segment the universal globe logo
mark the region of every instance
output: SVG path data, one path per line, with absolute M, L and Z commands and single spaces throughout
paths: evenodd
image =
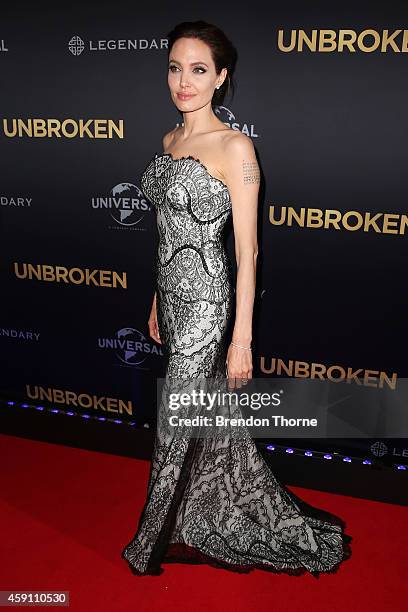
M 115 221 L 116 225 L 110 225 L 109 229 L 121 229 L 146 230 L 143 228 L 139 227 L 147 212 L 151 212 L 151 206 L 141 190 L 137 186 L 132 183 L 123 182 L 118 184 L 112 188 L 108 196 L 98 196 L 92 198 L 91 203 L 93 209 L 98 210 L 108 211 L 111 219 Z
M 84 41 L 78 36 L 73 36 L 70 40 L 68 44 L 69 49 L 71 53 L 75 56 L 78 56 L 84 51 L 85 45 Z
M 149 344 L 145 335 L 137 329 L 131 328 L 123 328 L 117 332 L 117 336 L 118 340 L 116 350 L 115 352 L 116 356 L 123 364 L 133 366 L 141 366 L 145 361 L 148 355 L 145 351 Z
M 231 122 L 237 121 L 232 111 L 225 106 L 215 106 L 214 109 L 215 114 L 217 114 L 222 121 L 231 124 Z
M 140 368 L 144 365 L 144 369 L 148 369 L 146 361 L 150 356 L 163 355 L 161 348 L 155 345 L 147 338 L 145 334 L 141 332 L 137 329 L 132 327 L 125 327 L 116 331 L 114 337 L 102 337 L 98 338 L 98 347 L 102 349 L 107 349 L 114 352 L 115 356 L 121 365 Z
M 247 123 L 243 123 L 238 121 L 233 113 L 228 107 L 224 106 L 215 106 L 214 111 L 215 113 L 223 123 L 234 129 L 243 133 L 252 138 L 256 138 L 260 136 L 255 132 L 255 128 L 254 124 Z

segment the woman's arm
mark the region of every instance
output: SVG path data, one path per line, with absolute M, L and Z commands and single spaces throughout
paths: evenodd
M 258 253 L 257 230 L 257 220 L 260 173 L 252 140 L 239 132 L 239 136 L 234 136 L 225 144 L 225 163 L 223 169 L 225 180 L 231 195 L 233 222 L 235 242 L 235 254 L 237 263 L 236 312 L 232 341 L 245 347 L 249 347 L 252 340 L 252 329 L 253 309 L 255 294 L 257 257 Z M 228 368 L 229 378 L 251 378 L 252 372 L 252 357 L 251 352 L 231 345 L 229 351 Z
M 160 337 L 157 315 L 157 291 L 155 291 L 152 304 L 151 310 L 148 321 L 148 325 L 150 336 L 158 343 L 162 344 Z

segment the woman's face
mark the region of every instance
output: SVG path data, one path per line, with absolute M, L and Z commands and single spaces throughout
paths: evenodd
M 173 45 L 169 56 L 168 83 L 173 102 L 181 112 L 189 112 L 203 107 L 211 102 L 215 88 L 223 82 L 228 72 L 225 67 L 218 76 L 209 46 L 201 40 L 193 38 L 179 38 Z

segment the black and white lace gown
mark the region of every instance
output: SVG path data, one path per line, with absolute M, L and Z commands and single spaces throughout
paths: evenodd
M 162 399 L 159 409 L 157 429 L 145 504 L 134 537 L 123 549 L 122 556 L 136 575 L 162 574 L 161 562 L 205 563 L 217 567 L 243 572 L 256 568 L 292 574 L 334 572 L 351 553 L 351 536 L 344 534 L 345 523 L 341 518 L 306 504 L 285 487 L 273 474 L 246 430 L 225 429 L 219 434 L 200 438 L 176 436 L 166 425 L 169 409 Z M 142 190 L 156 208 L 159 243 L 156 262 L 158 324 L 166 360 L 166 381 L 197 378 L 225 379 L 226 334 L 232 313 L 233 293 L 232 276 L 228 258 L 222 244 L 223 229 L 232 211 L 230 192 L 222 181 L 212 176 L 200 161 L 190 156 L 179 158 L 166 153 L 153 157 L 141 178 Z M 242 416 L 237 406 L 231 409 L 231 416 Z

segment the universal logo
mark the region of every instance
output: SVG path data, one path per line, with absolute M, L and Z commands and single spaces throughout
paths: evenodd
M 8 50 L 9 49 L 5 46 L 5 42 L 4 39 L 0 39 L 0 52 L 7 52 Z
M 124 39 L 94 40 L 90 40 L 86 42 L 78 35 L 73 35 L 68 43 L 69 51 L 75 56 L 81 55 L 84 50 L 95 51 L 138 51 L 167 49 L 168 45 L 168 39 L 158 39 L 154 38 L 150 39 Z
M 229 108 L 225 106 L 214 106 L 214 112 L 224 124 L 235 130 L 240 131 L 246 135 L 252 138 L 258 138 L 259 134 L 256 133 L 254 124 L 247 123 L 243 123 L 238 121 L 235 116 Z M 178 122 L 176 125 L 180 125 Z
M 160 347 L 147 338 L 145 334 L 132 327 L 126 327 L 118 330 L 113 337 L 102 337 L 98 338 L 98 348 L 113 351 L 119 364 L 123 366 L 134 367 L 138 369 L 149 370 L 152 357 L 163 356 L 163 353 Z
M 135 184 L 126 182 L 118 184 L 112 188 L 108 196 L 101 196 L 93 197 L 91 201 L 92 208 L 96 210 L 108 211 L 110 218 L 117 224 L 108 226 L 109 229 L 120 230 L 146 231 L 146 227 L 142 227 L 142 222 L 147 214 L 152 208 L 142 191 Z

